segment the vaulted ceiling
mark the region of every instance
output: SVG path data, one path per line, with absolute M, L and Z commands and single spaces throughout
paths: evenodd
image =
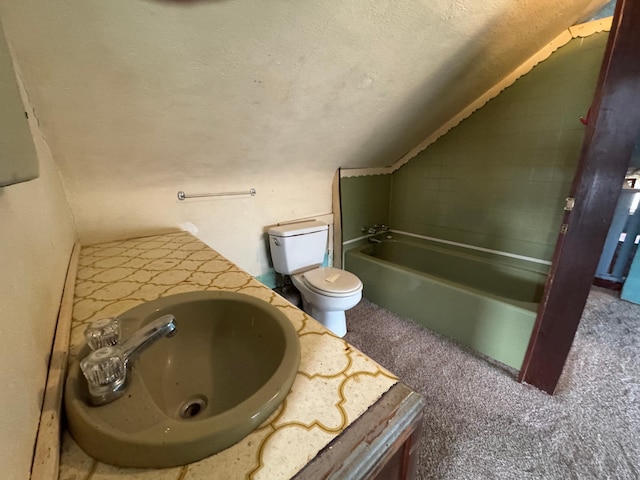
M 0 7 L 0 14 L 11 49 L 43 131 L 69 189 L 79 188 L 89 180 L 114 183 L 130 181 L 132 169 L 150 172 L 133 183 L 175 181 L 183 176 L 256 174 L 267 169 L 333 170 L 337 168 L 390 165 L 565 29 L 601 7 L 603 0 L 452 0 L 365 1 L 319 0 L 313 2 L 228 0 L 64 0 L 5 0 Z

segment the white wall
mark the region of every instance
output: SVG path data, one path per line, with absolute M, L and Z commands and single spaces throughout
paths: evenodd
M 70 212 L 56 166 L 51 157 L 47 146 L 40 134 L 31 110 L 26 108 L 31 117 L 30 123 L 40 164 L 40 177 L 28 182 L 0 188 L 0 384 L 2 388 L 0 400 L 0 476 L 4 479 L 29 479 L 35 437 L 38 425 L 52 341 L 64 282 L 70 255 L 75 239 L 75 233 Z
M 195 178 L 183 181 L 133 188 L 129 185 L 98 186 L 82 193 L 82 200 L 73 204 L 74 215 L 78 222 L 82 244 L 95 243 L 107 239 L 162 231 L 174 227 L 190 231 L 250 273 L 257 276 L 266 273 L 269 268 L 264 227 L 284 221 L 325 214 L 331 212 L 331 172 L 306 171 L 295 169 L 290 171 L 252 173 L 243 171 L 228 174 L 222 178 L 214 176 L 206 180 Z M 251 186 L 257 190 L 256 197 L 246 196 L 178 200 L 176 194 L 179 188 L 189 193 L 241 191 L 248 191 Z

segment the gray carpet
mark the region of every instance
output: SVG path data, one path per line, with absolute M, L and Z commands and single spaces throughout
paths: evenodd
M 348 333 L 345 339 L 400 377 L 402 381 L 426 397 L 427 405 L 419 462 L 419 479 L 640 479 L 640 306 L 619 300 L 616 293 L 593 287 L 574 343 L 555 396 L 550 396 L 530 386 L 515 382 L 513 373 L 483 360 L 465 348 L 433 333 L 366 300 L 347 313 Z

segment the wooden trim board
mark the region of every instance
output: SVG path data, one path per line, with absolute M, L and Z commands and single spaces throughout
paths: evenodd
M 49 480 L 58 478 L 60 454 L 61 426 L 61 413 L 64 384 L 68 363 L 68 356 L 75 284 L 78 266 L 79 254 L 81 249 L 80 244 L 76 242 L 71 253 L 56 328 L 45 389 L 41 417 L 37 434 L 31 473 L 31 480 Z

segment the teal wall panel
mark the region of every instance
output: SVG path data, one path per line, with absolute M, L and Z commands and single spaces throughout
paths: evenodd
M 638 304 L 640 304 L 640 255 L 637 250 L 630 268 L 630 270 L 623 286 L 621 294 L 621 298 L 628 301 Z

